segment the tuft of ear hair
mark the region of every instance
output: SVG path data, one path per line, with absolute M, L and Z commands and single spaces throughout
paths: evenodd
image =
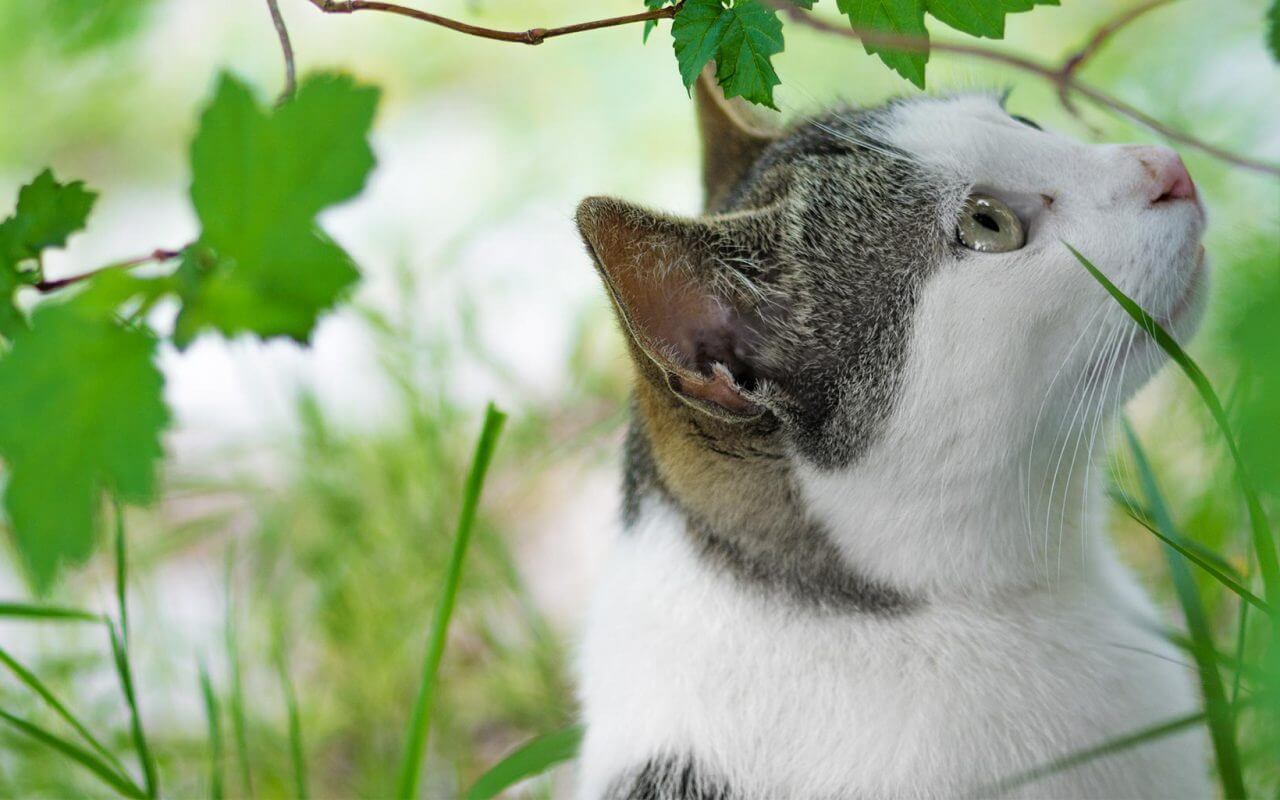
M 778 134 L 755 121 L 753 112 L 739 97 L 727 101 L 716 81 L 716 66 L 712 61 L 703 70 L 696 81 L 695 96 L 698 122 L 701 140 L 705 207 L 709 210 L 718 209 L 728 194 L 742 179 L 767 147 L 778 139 Z
M 749 279 L 728 263 L 738 253 L 725 250 L 766 238 L 778 212 L 770 209 L 694 219 L 659 214 L 612 198 L 595 197 L 584 200 L 578 208 L 577 223 L 628 336 L 644 356 L 658 367 L 668 388 L 692 407 L 727 421 L 744 421 L 760 416 L 764 410 L 752 392 L 762 374 L 757 356 L 764 325 Z

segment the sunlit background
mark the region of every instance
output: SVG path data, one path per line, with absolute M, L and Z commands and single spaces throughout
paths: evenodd
M 385 91 L 373 135 L 379 163 L 363 195 L 321 220 L 365 273 L 354 303 L 324 319 L 311 346 L 205 337 L 185 352 L 166 351 L 161 358 L 177 420 L 169 435 L 163 502 L 130 513 L 134 648 L 140 696 L 167 794 L 180 798 L 207 794 L 209 762 L 197 664 L 206 663 L 222 705 L 227 795 L 287 796 L 292 790 L 279 662 L 296 682 L 312 792 L 325 798 L 390 794 L 472 440 L 489 398 L 513 415 L 497 455 L 443 668 L 424 787 L 426 797 L 450 798 L 515 744 L 573 719 L 571 668 L 574 634 L 616 523 L 618 455 L 629 379 L 626 356 L 571 218 L 579 199 L 607 193 L 682 213 L 698 211 L 700 192 L 692 105 L 680 83 L 665 26 L 643 47 L 637 25 L 579 35 L 532 47 L 484 41 L 383 14 L 323 15 L 305 0 L 281 0 L 302 72 L 340 68 Z M 273 97 L 284 81 L 280 52 L 264 1 L 111 0 L 86 25 L 34 2 L 0 2 L 0 216 L 7 212 L 18 187 L 49 164 L 62 179 L 82 178 L 102 195 L 88 229 L 46 263 L 51 278 L 188 243 L 198 230 L 187 196 L 188 142 L 219 70 L 230 69 Z M 1178 0 L 1121 32 L 1081 76 L 1182 131 L 1257 159 L 1280 163 L 1280 70 L 1263 49 L 1261 1 Z M 1213 312 L 1194 350 L 1227 395 L 1263 391 L 1237 382 L 1241 361 L 1260 351 L 1279 361 L 1280 315 L 1280 183 L 1180 148 L 1211 214 L 1207 245 L 1216 273 Z M 1243 539 L 1241 512 L 1217 443 L 1183 383 L 1167 371 L 1130 408 L 1180 514 L 1198 537 L 1231 553 Z M 852 43 L 787 27 L 778 98 L 784 121 L 833 101 L 872 103 L 914 90 Z M 127 723 L 99 633 L 4 624 L 0 638 L 127 751 Z M 1076 136 L 1109 141 L 1160 140 L 1088 104 L 1073 118 L 1044 81 L 982 62 L 935 54 L 929 65 L 931 91 L 1013 87 L 1009 109 Z M 1124 3 L 1063 0 L 1063 6 L 1010 17 L 1005 48 L 1056 64 Z M 0 796 L 95 796 L 101 788 L 23 740 L 0 732 Z M 432 2 L 430 10 L 497 27 L 547 26 L 639 10 L 640 2 Z M 108 608 L 113 566 L 105 546 L 98 560 L 65 576 L 54 595 L 62 603 Z M 1125 556 L 1166 602 L 1164 567 L 1154 539 L 1117 516 L 1115 530 Z M 0 558 L 0 598 L 27 594 L 6 538 Z M 41 717 L 37 702 L 0 677 L 3 707 Z M 1264 444 L 1280 425 L 1256 405 L 1244 435 Z M 562 797 L 570 781 L 565 770 L 524 790 Z M 1280 447 L 1249 446 L 1260 463 L 1280 464 Z M 1218 624 L 1230 626 L 1235 606 L 1210 608 Z M 1280 776 L 1260 768 L 1252 778 L 1272 787 Z M 1263 482 L 1280 495 L 1279 469 Z

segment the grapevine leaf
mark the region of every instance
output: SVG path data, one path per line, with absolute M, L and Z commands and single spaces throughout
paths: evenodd
M 206 328 L 231 336 L 246 331 L 262 337 L 284 336 L 306 342 L 320 314 L 335 304 L 359 277 L 351 258 L 318 228 L 315 217 L 321 210 L 359 194 L 375 160 L 367 140 L 378 99 L 377 89 L 357 85 L 346 76 L 323 74 L 305 79 L 292 99 L 274 110 L 262 106 L 247 85 L 224 73 L 204 114 L 192 147 L 192 200 L 203 229 L 199 239 L 184 255 L 179 282 L 182 304 L 173 339 L 182 347 Z
M 727 98 L 741 96 L 750 102 L 776 109 L 773 99 L 773 89 L 780 81 L 771 64 L 771 57 L 782 52 L 784 48 L 782 25 L 775 10 L 756 0 L 736 0 L 734 6 L 728 10 L 727 19 L 717 54 L 717 79 Z
M 1006 14 L 1030 11 L 1035 5 L 1059 5 L 1059 0 L 926 0 L 927 11 L 934 17 L 953 28 L 975 36 L 997 39 L 1004 38 Z
M 1280 0 L 1273 0 L 1267 15 L 1268 26 L 1267 39 L 1267 44 L 1273 56 L 1276 60 L 1280 61 Z
M 853 27 L 917 37 L 927 41 L 928 33 L 924 23 L 924 0 L 837 0 L 837 8 L 848 17 Z M 925 87 L 925 69 L 928 58 L 928 52 L 907 52 L 864 41 L 864 50 L 869 54 L 877 54 L 885 64 L 921 89 Z
M 96 199 L 96 194 L 86 189 L 83 182 L 58 183 L 51 170 L 47 169 L 20 189 L 14 213 L 0 224 L 0 333 L 11 338 L 25 326 L 25 319 L 14 304 L 13 295 L 18 287 L 39 280 L 39 273 L 20 269 L 24 263 L 38 259 L 45 248 L 65 246 L 68 236 L 83 228 Z
M 673 45 L 682 79 L 686 88 L 692 87 L 702 69 L 716 54 L 724 37 L 729 13 L 720 0 L 686 0 L 685 4 L 673 20 L 672 27 Z
M 727 97 L 741 96 L 750 102 L 775 108 L 771 91 L 780 81 L 771 64 L 772 57 L 783 50 L 782 24 L 775 10 L 756 0 L 737 0 L 728 8 L 719 0 L 687 0 L 672 25 L 673 43 L 682 78 L 686 87 L 692 87 L 702 69 L 714 58 L 717 63 L 717 80 Z
M 0 450 L 9 471 L 4 501 L 18 549 L 36 592 L 46 592 L 62 565 L 84 561 L 96 541 L 101 491 L 106 490 L 125 502 L 147 502 L 153 497 L 155 463 L 162 455 L 160 435 L 170 419 L 163 398 L 163 378 L 154 363 L 156 340 L 148 331 L 123 326 L 91 311 L 78 301 L 40 306 L 33 316 L 31 329 L 19 332 L 9 353 L 0 360 L 0 394 L 12 412 L 0 416 Z
M 652 32 L 657 26 L 657 20 L 647 20 L 643 26 L 642 43 L 646 44 L 649 37 Z M 669 4 L 672 0 L 644 0 L 645 7 L 650 10 L 657 10 Z

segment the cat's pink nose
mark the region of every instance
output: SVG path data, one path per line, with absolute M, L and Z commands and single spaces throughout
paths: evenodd
M 1146 183 L 1149 201 L 1153 204 L 1183 200 L 1195 201 L 1197 197 L 1196 187 L 1180 156 L 1172 150 L 1164 147 L 1136 147 L 1132 149 L 1144 172 L 1151 180 Z

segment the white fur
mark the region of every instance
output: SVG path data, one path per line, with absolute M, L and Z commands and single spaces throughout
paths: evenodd
M 919 609 L 895 616 L 819 613 L 770 598 L 715 572 L 696 557 L 676 513 L 650 502 L 637 529 L 619 540 L 596 600 L 580 656 L 581 696 L 588 732 L 581 764 L 580 797 L 596 800 L 615 776 L 658 755 L 688 756 L 758 798 L 940 798 L 961 796 L 1048 761 L 1196 709 L 1197 700 L 1180 654 L 1152 632 L 1158 616 L 1106 540 L 1100 526 L 1102 446 L 1113 411 L 1159 367 L 1153 348 L 1064 248 L 1069 241 L 1180 335 L 1192 331 L 1200 311 L 1201 211 L 1190 202 L 1149 206 L 1150 179 L 1137 161 L 1152 151 L 1081 144 L 1014 123 L 990 98 L 969 97 L 904 105 L 885 132 L 902 149 L 1009 201 L 1032 216 L 1026 248 L 1009 254 L 974 254 L 943 267 L 926 285 L 918 307 L 900 400 L 876 446 L 846 471 L 799 470 L 804 499 L 855 570 L 924 600 Z M 1204 735 L 1194 730 L 1094 761 L 1020 789 L 1013 797 L 1209 798 Z

